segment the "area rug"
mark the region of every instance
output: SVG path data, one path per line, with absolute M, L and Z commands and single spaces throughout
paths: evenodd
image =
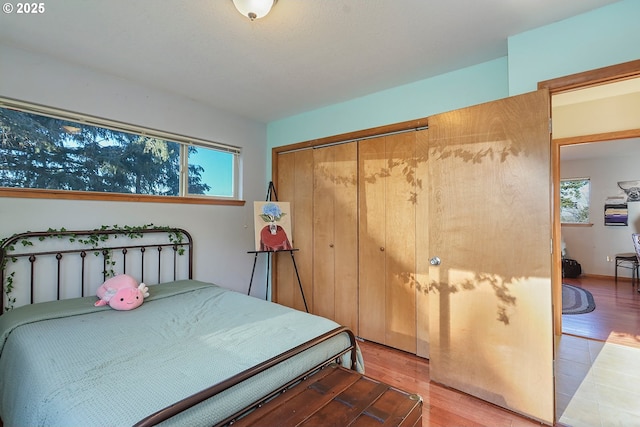
M 582 288 L 567 284 L 562 284 L 562 314 L 582 314 L 592 312 L 595 308 L 595 304 L 593 296 L 590 292 Z

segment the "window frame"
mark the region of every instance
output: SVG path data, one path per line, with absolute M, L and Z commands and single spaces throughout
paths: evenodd
M 119 132 L 124 132 L 179 143 L 181 148 L 180 188 L 178 196 L 150 195 L 146 194 L 95 192 L 91 191 L 38 189 L 26 188 L 0 187 L 0 197 L 55 199 L 78 200 L 124 201 L 161 203 L 196 204 L 242 206 L 246 203 L 242 198 L 241 182 L 240 177 L 242 151 L 240 147 L 186 136 L 102 118 L 8 98 L 0 97 L 0 107 L 17 110 L 27 113 L 36 114 L 62 120 L 71 121 L 86 125 L 104 128 Z M 188 146 L 192 146 L 229 152 L 234 154 L 233 190 L 234 196 L 229 197 L 221 196 L 199 195 L 188 194 L 187 168 L 188 160 L 182 155 L 187 153 Z

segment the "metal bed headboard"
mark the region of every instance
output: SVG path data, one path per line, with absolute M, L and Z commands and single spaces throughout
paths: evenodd
M 162 274 L 172 274 L 174 280 L 181 278 L 193 279 L 193 239 L 187 231 L 180 228 L 148 226 L 134 227 L 74 231 L 64 230 L 53 230 L 38 232 L 27 232 L 14 235 L 0 242 L 0 283 L 2 306 L 0 314 L 13 307 L 11 293 L 18 278 L 8 271 L 14 263 L 29 261 L 27 277 L 19 277 L 20 286 L 28 280 L 30 305 L 35 302 L 34 298 L 39 283 L 36 262 L 44 258 L 53 258 L 53 274 L 49 274 L 47 286 L 51 286 L 51 276 L 55 277 L 56 299 L 60 299 L 65 261 L 75 257 L 75 264 L 79 265 L 78 278 L 80 291 L 78 296 L 85 296 L 87 283 L 91 274 L 101 274 L 102 282 L 114 274 L 125 273 L 135 265 L 141 276 L 135 278 L 147 284 L 161 283 Z M 178 275 L 179 260 L 182 256 L 186 257 L 186 270 Z M 87 256 L 93 254 L 103 262 L 90 262 Z M 150 265 L 157 268 L 157 277 L 151 277 Z M 162 255 L 165 249 L 173 250 L 172 256 Z M 167 269 L 166 264 L 171 258 L 173 265 Z M 153 262 L 149 262 L 149 257 L 154 257 Z M 158 252 L 155 258 L 152 251 Z

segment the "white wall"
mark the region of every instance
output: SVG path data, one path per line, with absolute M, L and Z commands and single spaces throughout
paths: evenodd
M 594 223 L 592 227 L 562 226 L 562 235 L 567 247 L 567 256 L 576 260 L 581 264 L 583 273 L 588 274 L 614 276 L 614 262 L 607 262 L 606 256 L 614 257 L 616 253 L 634 252 L 631 237 L 632 233 L 640 232 L 640 202 L 634 202 L 628 203 L 629 215 L 629 226 L 604 226 L 604 204 L 607 197 L 625 194 L 617 187 L 617 182 L 621 181 L 640 180 L 640 157 L 635 156 L 612 157 L 564 161 L 561 154 L 561 178 L 568 178 L 589 177 L 591 181 L 590 221 Z M 631 270 L 620 268 L 619 275 L 627 277 L 631 277 Z
M 0 96 L 21 100 L 114 120 L 243 147 L 243 159 L 241 175 L 244 199 L 248 201 L 244 207 L 145 203 L 0 198 L 0 238 L 28 230 L 33 231 L 45 230 L 49 228 L 88 229 L 98 228 L 102 225 L 141 225 L 151 223 L 160 226 L 176 226 L 184 228 L 192 234 L 195 243 L 194 276 L 198 280 L 211 281 L 231 289 L 247 292 L 254 257 L 246 251 L 254 249 L 253 226 L 253 200 L 264 200 L 267 185 L 265 181 L 266 125 L 235 116 L 189 99 L 183 98 L 156 88 L 146 87 L 114 76 L 0 43 Z M 264 260 L 260 260 L 251 294 L 264 295 L 265 277 L 266 270 Z

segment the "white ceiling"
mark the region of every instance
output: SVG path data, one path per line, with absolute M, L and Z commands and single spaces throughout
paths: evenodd
M 564 161 L 594 159 L 592 158 L 600 159 L 618 157 L 633 157 L 640 158 L 640 138 L 630 138 L 628 139 L 607 141 L 569 145 L 561 146 L 561 160 Z M 622 80 L 610 83 L 592 86 L 554 95 L 552 98 L 552 108 L 597 100 L 607 98 L 611 98 L 632 93 L 640 92 L 640 78 L 631 78 L 633 79 Z
M 560 157 L 562 162 L 563 161 L 594 159 L 600 159 L 616 157 L 631 157 L 640 158 L 640 138 L 630 138 L 630 139 L 607 141 L 561 146 L 561 152 Z
M 36 15 L 0 14 L 0 42 L 43 53 L 125 79 L 190 98 L 226 111 L 263 122 L 267 122 L 498 58 L 507 55 L 507 37 L 616 2 L 608 0 L 279 0 L 268 17 L 251 22 L 236 11 L 231 0 L 63 0 L 44 2 L 46 12 Z
M 554 94 L 552 98 L 552 108 L 565 106 L 567 105 L 580 103 L 626 95 L 632 93 L 636 93 L 640 92 L 640 77 L 629 78 L 612 82 L 613 83 L 600 84 L 584 88 L 580 88 L 561 93 Z

